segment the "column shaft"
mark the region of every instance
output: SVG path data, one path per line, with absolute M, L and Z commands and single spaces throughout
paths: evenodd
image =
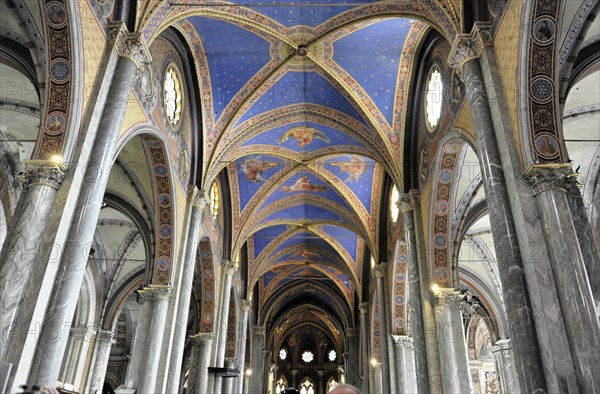
M 265 339 L 265 326 L 255 326 L 253 330 L 253 340 L 250 354 L 251 356 L 251 374 L 249 379 L 250 381 L 248 393 L 263 393 L 264 375 L 264 364 L 263 351 Z
M 222 379 L 223 381 L 223 391 L 222 389 L 223 394 L 233 394 L 233 391 L 235 378 L 231 377 L 227 377 Z M 224 367 L 229 368 L 234 368 L 235 364 L 235 358 L 225 358 L 224 365 Z
M 208 368 L 210 364 L 213 338 L 213 333 L 200 333 L 191 337 L 192 342 L 198 347 L 197 355 L 198 355 L 195 365 L 190 365 L 190 374 L 194 373 L 195 375 L 196 389 L 195 394 L 204 394 L 208 392 Z
M 231 289 L 232 277 L 236 267 L 228 261 L 224 261 L 222 266 L 223 272 L 223 284 L 221 290 L 219 320 L 217 328 L 217 336 L 218 340 L 214 367 L 223 367 L 226 349 L 227 329 L 229 313 L 228 314 L 229 308 Z M 221 392 L 222 386 L 222 377 L 218 374 L 214 379 L 214 386 L 213 391 L 217 394 Z
M 238 367 L 240 374 L 237 379 L 237 393 L 242 393 L 243 389 L 245 373 L 245 364 L 246 360 L 245 360 L 247 341 L 248 324 L 249 310 L 251 305 L 249 301 L 245 300 L 241 300 L 241 308 L 242 312 L 240 324 L 239 340 L 238 347 Z
M 512 348 L 510 339 L 501 339 L 495 343 L 492 349 L 494 356 L 496 368 L 501 389 L 501 392 L 508 393 L 519 393 L 518 377 L 515 370 L 512 353 Z
M 362 379 L 362 390 L 365 394 L 369 392 L 369 377 L 370 373 L 369 371 L 368 348 L 368 327 L 367 323 L 368 315 L 368 303 L 362 303 L 359 305 L 360 315 L 360 355 Z
M 423 309 L 421 293 L 421 288 L 419 276 L 419 265 L 417 251 L 413 206 L 410 195 L 401 196 L 400 207 L 403 213 L 405 236 L 407 247 L 408 281 L 408 304 L 410 320 L 409 325 L 410 332 L 407 334 L 412 335 L 413 340 L 414 359 L 417 383 L 415 391 L 426 393 L 429 392 L 429 379 L 427 371 L 427 359 L 424 324 L 423 321 Z
M 546 385 L 535 328 L 533 322 L 533 315 L 530 304 L 520 251 L 513 219 L 500 156 L 494 133 L 492 119 L 478 59 L 472 59 L 463 65 L 463 72 L 466 88 L 466 94 L 470 105 L 478 153 L 491 224 L 499 273 L 503 289 L 504 302 L 508 311 L 507 318 L 510 335 L 515 340 L 515 361 L 519 374 L 521 389 L 526 392 L 545 391 Z
M 379 320 L 380 334 L 381 362 L 381 369 L 383 389 L 387 391 L 393 392 L 390 379 L 390 368 L 388 342 L 388 331 L 386 313 L 387 308 L 385 300 L 386 296 L 383 277 L 385 273 L 385 269 L 382 264 L 378 264 L 373 271 L 376 277 L 377 285 L 378 316 Z
M 89 377 L 90 381 L 89 388 L 89 393 L 95 394 L 96 393 L 102 393 L 103 385 L 110 354 L 110 350 L 113 343 L 116 343 L 113 339 L 113 334 L 111 331 L 99 329 L 96 334 L 94 353 L 95 353 L 93 357 L 94 360 Z
M 177 272 L 178 293 L 169 309 L 176 317 L 168 323 L 174 324 L 172 340 L 168 336 L 163 343 L 163 354 L 170 354 L 166 379 L 161 387 L 161 391 L 179 392 L 180 372 L 182 366 L 189 309 L 196 258 L 196 254 L 199 236 L 198 231 L 206 201 L 194 186 L 189 192 L 188 201 L 187 237 L 183 242 L 185 243 L 182 261 Z
M 438 343 L 443 393 L 461 394 L 473 392 L 471 381 L 465 337 L 461 308 L 464 296 L 450 289 L 442 289 L 434 294 L 435 314 L 437 325 Z
M 563 165 L 535 165 L 525 174 L 533 186 L 535 197 L 544 225 L 544 234 L 547 240 L 550 256 L 550 261 L 556 284 L 560 303 L 565 322 L 567 335 L 579 387 L 584 392 L 600 392 L 600 376 L 597 372 L 600 368 L 600 346 L 600 326 L 586 270 L 569 207 L 565 190 L 568 184 L 575 181 L 570 164 Z
M 135 79 L 137 63 L 128 57 L 121 57 L 116 67 L 107 101 L 99 128 L 85 173 L 66 244 L 62 256 L 52 295 L 46 311 L 46 316 L 37 345 L 28 381 L 30 385 L 53 386 L 57 378 L 68 337 L 64 332 L 65 327 L 70 327 L 88 260 L 90 247 L 95 230 L 105 189 L 112 164 L 116 144 L 126 108 L 129 95 Z M 138 36 L 136 45 L 141 46 L 141 40 Z
M 41 240 L 49 218 L 53 202 L 64 177 L 64 168 L 57 163 L 48 161 L 43 164 L 37 164 L 26 161 L 26 169 L 23 179 L 26 190 L 22 193 L 18 203 L 5 239 L 0 256 L 0 318 L 1 328 L 0 359 L 5 360 L 9 348 L 18 346 L 17 353 L 22 347 L 23 338 L 14 338 L 16 343 L 13 343 L 13 335 L 22 337 L 29 327 L 16 327 L 17 314 L 25 300 L 26 289 L 30 281 L 41 244 Z
M 417 377 L 415 368 L 413 338 L 407 336 L 393 335 L 393 346 L 395 357 L 397 374 L 396 372 L 398 393 L 403 394 L 412 394 L 420 392 L 417 385 Z
M 346 382 L 359 388 L 361 385 L 360 374 L 361 374 L 359 361 L 361 357 L 360 350 L 360 331 L 355 328 L 349 328 L 347 334 L 348 350 L 344 355 L 345 369 L 344 367 Z

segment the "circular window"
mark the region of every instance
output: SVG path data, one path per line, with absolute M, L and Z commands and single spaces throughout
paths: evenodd
M 285 349 L 281 349 L 279 353 L 279 357 L 281 360 L 285 360 L 287 357 L 287 351 Z
M 180 126 L 183 103 L 183 97 L 181 77 L 178 68 L 174 63 L 170 63 L 167 67 L 165 71 L 163 86 L 164 102 L 164 109 L 169 125 L 174 129 Z
M 336 351 L 332 349 L 332 350 L 329 351 L 328 356 L 329 361 L 333 361 L 332 362 L 336 360 L 337 355 Z
M 220 201 L 220 189 L 218 181 L 214 180 L 212 184 L 210 191 L 210 210 L 212 221 L 216 221 L 218 216 Z
M 302 355 L 302 359 L 305 363 L 309 363 L 313 360 L 314 356 L 312 352 L 310 351 L 305 351 Z
M 440 119 L 442 110 L 443 88 L 442 76 L 438 68 L 435 65 L 430 71 L 426 86 L 425 109 L 425 114 L 427 126 L 430 132 L 434 131 L 438 124 Z

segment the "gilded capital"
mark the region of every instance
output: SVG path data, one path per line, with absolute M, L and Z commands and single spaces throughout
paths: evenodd
M 366 314 L 368 311 L 368 302 L 364 302 L 359 304 L 359 309 L 361 314 Z
M 136 64 L 137 69 L 139 74 L 143 66 L 151 62 L 151 58 L 150 53 L 140 33 L 129 33 L 126 26 L 123 22 L 112 22 L 109 27 L 109 32 L 108 45 L 115 48 L 119 56 L 127 58 Z
M 50 160 L 25 160 L 25 169 L 19 178 L 22 183 L 23 188 L 26 189 L 35 184 L 39 184 L 48 186 L 54 189 L 58 190 L 64 179 L 67 167 L 63 163 Z
M 561 190 L 566 191 L 572 185 L 569 185 L 577 175 L 573 173 L 571 164 L 537 164 L 529 166 L 525 174 L 525 178 L 531 185 L 535 196 L 543 192 L 551 190 Z
M 453 308 L 461 308 L 462 305 L 465 298 L 464 294 L 452 288 L 441 288 L 433 294 L 433 301 L 435 306 L 442 306 L 446 305 Z
M 151 285 L 138 291 L 138 302 L 142 303 L 146 302 L 161 301 L 169 301 L 170 297 L 171 287 L 164 285 Z
M 394 346 L 396 347 L 400 347 L 404 348 L 413 349 L 413 338 L 409 336 L 403 335 L 391 335 L 392 341 Z
M 492 45 L 491 32 L 491 25 L 487 23 L 479 23 L 479 22 L 474 25 L 470 34 L 458 34 L 452 46 L 448 60 L 449 65 L 453 68 L 457 69 L 459 75 L 462 71 L 463 65 L 472 60 L 480 57 L 485 47 Z
M 213 333 L 197 333 L 189 336 L 192 346 L 199 346 L 208 344 L 213 338 Z

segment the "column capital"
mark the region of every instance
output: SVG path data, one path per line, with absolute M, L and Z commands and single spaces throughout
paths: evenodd
M 535 196 L 545 191 L 554 190 L 561 190 L 566 191 L 570 186 L 566 184 L 573 181 L 568 178 L 575 178 L 575 182 L 578 175 L 579 174 L 573 173 L 571 164 L 565 163 L 559 164 L 535 164 L 530 166 L 524 174 L 525 179 L 529 182 L 532 187 Z
M 190 341 L 193 346 L 205 345 L 211 341 L 213 340 L 213 336 L 214 336 L 212 332 L 208 333 L 200 332 L 202 333 L 197 333 L 189 336 Z
M 403 335 L 391 335 L 392 340 L 394 347 L 400 347 L 404 348 L 413 349 L 413 338 L 409 336 Z
M 496 352 L 505 351 L 512 349 L 512 344 L 511 340 L 508 338 L 506 339 L 501 339 L 497 341 L 496 342 L 492 347 L 492 352 Z
M 114 337 L 114 333 L 110 330 L 98 329 L 96 333 L 96 337 L 95 337 L 97 342 L 113 343 L 117 342 L 112 338 Z
M 384 264 L 387 264 L 382 262 L 382 263 L 377 264 L 373 267 L 372 271 L 374 276 L 377 278 L 383 278 L 383 277 L 385 274 L 385 269 Z
M 115 48 L 120 57 L 127 58 L 136 64 L 138 74 L 146 64 L 151 63 L 151 55 L 142 37 L 141 33 L 130 33 L 125 25 L 122 21 L 109 23 L 109 32 L 108 45 Z
M 201 209 L 203 209 L 208 203 L 205 192 L 203 190 L 199 190 L 195 185 L 188 185 L 188 197 L 187 201 L 192 205 Z
M 140 290 L 138 290 L 138 302 L 142 303 L 146 302 L 159 301 L 169 301 L 170 297 L 171 290 L 171 286 L 161 285 L 151 285 Z
M 446 305 L 450 307 L 457 308 L 461 307 L 465 297 L 465 295 L 458 291 L 452 288 L 441 288 L 433 294 L 433 301 L 435 306 L 441 306 Z
M 22 183 L 23 189 L 26 189 L 30 186 L 36 184 L 42 184 L 58 190 L 64 179 L 67 167 L 64 163 L 52 160 L 25 160 L 25 171 L 18 177 Z
M 486 46 L 492 46 L 491 31 L 491 23 L 486 23 L 476 22 L 474 25 L 470 34 L 458 34 L 453 43 L 448 60 L 450 67 L 457 69 L 458 74 L 460 75 L 463 65 L 472 60 L 479 58 Z
M 224 269 L 225 275 L 233 275 L 233 274 L 236 270 L 236 266 L 227 259 L 223 259 L 222 262 L 222 268 Z
M 255 334 L 258 335 L 264 336 L 266 333 L 266 327 L 264 326 L 254 326 L 253 329 Z
M 290 372 L 292 376 L 296 376 L 298 374 L 298 370 L 296 369 L 291 369 Z
M 245 299 L 241 299 L 240 302 L 240 306 L 243 311 L 249 311 L 251 307 L 251 301 Z
M 364 302 L 359 304 L 359 309 L 361 314 L 366 314 L 368 312 L 368 308 L 369 306 L 368 302 Z
M 317 369 L 317 374 L 320 378 L 321 377 L 324 375 L 325 371 L 323 369 L 319 369 L 318 371 Z
M 360 330 L 359 329 L 359 328 L 354 327 L 352 328 L 348 328 L 347 331 L 347 336 L 355 336 L 359 335 Z
M 400 193 L 398 201 L 396 203 L 401 212 L 404 213 L 414 210 L 414 204 L 410 194 L 408 193 Z

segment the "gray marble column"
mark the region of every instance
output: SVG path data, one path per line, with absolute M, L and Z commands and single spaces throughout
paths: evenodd
M 95 340 L 93 362 L 89 376 L 90 381 L 89 388 L 89 393 L 93 394 L 102 392 L 103 385 L 109 360 L 111 345 L 116 342 L 112 339 L 114 335 L 111 331 L 99 329 L 96 334 Z
M 189 343 L 191 347 L 188 365 L 187 393 L 196 393 L 197 389 L 197 376 L 195 368 L 199 361 L 200 341 L 195 339 L 193 335 L 189 337 Z
M 565 189 L 567 193 L 567 200 L 571 213 L 572 218 L 586 270 L 592 293 L 596 306 L 600 305 L 600 259 L 596 245 L 596 241 L 589 221 L 576 177 L 571 177 L 565 185 Z
M 388 332 L 386 311 L 387 309 L 385 285 L 384 284 L 384 277 L 386 270 L 382 264 L 377 264 L 373 269 L 373 274 L 376 278 L 377 286 L 378 316 L 379 321 L 380 333 L 381 363 L 381 368 L 383 389 L 391 392 L 395 392 L 395 387 L 392 387 L 390 379 L 390 366 L 389 357 L 390 353 L 388 347 Z
M 365 394 L 369 392 L 369 377 L 368 342 L 368 303 L 364 302 L 359 304 L 360 318 L 360 356 L 362 380 L 362 390 Z
M 450 59 L 451 65 L 461 70 L 466 89 L 466 94 L 470 107 L 477 149 L 486 197 L 500 278 L 502 284 L 504 301 L 507 311 L 507 320 L 511 337 L 515 342 L 515 361 L 519 374 L 521 389 L 526 392 L 546 391 L 546 383 L 537 339 L 520 250 L 513 218 L 500 155 L 494 131 L 494 127 L 482 73 L 478 58 L 484 46 L 483 37 L 458 37 L 453 46 Z
M 389 391 L 384 390 L 383 385 L 381 364 L 377 363 L 376 365 L 371 364 L 369 368 L 369 372 L 370 376 L 369 381 L 369 389 L 368 393 L 375 394 L 382 394 L 389 393 Z
M 73 385 L 75 391 L 81 392 L 86 388 L 81 386 L 87 366 L 87 360 L 90 350 L 90 345 L 96 332 L 91 324 L 89 325 L 80 325 L 71 327 L 68 343 L 64 358 L 62 362 L 61 369 L 58 380 L 65 384 L 69 384 Z
M 291 387 L 297 388 L 298 384 L 297 378 L 298 370 L 296 369 L 291 369 L 290 372 L 292 376 Z
M 254 326 L 252 332 L 253 336 L 253 340 L 251 343 L 251 350 L 250 354 L 251 360 L 251 374 L 249 378 L 248 393 L 263 393 L 264 381 L 264 362 L 263 353 L 265 340 L 266 328 L 263 326 Z
M 323 392 L 323 393 L 327 392 L 326 387 L 325 389 L 325 384 L 323 380 L 323 376 L 325 371 L 323 369 L 319 369 L 318 371 L 317 369 L 317 381 L 316 392 Z
M 227 260 L 223 260 L 222 266 L 223 278 L 221 290 L 219 320 L 217 327 L 217 336 L 218 340 L 214 367 L 223 367 L 226 348 L 227 330 L 231 289 L 232 278 L 236 268 L 234 264 Z M 214 380 L 214 385 L 213 392 L 217 394 L 221 392 L 223 378 L 218 374 Z
M 225 377 L 222 379 L 223 383 L 223 391 L 222 389 L 223 394 L 233 394 L 233 390 L 235 381 L 235 377 Z M 234 368 L 235 366 L 235 358 L 225 358 L 224 365 L 225 368 Z
M 392 335 L 393 343 L 393 349 L 396 362 L 397 392 L 403 394 L 413 394 L 419 392 L 417 382 L 414 358 L 414 345 L 412 337 L 400 335 Z
M 174 315 L 174 319 L 167 323 L 167 328 L 172 324 L 172 329 L 166 331 L 172 333 L 172 337 L 166 337 L 163 343 L 163 354 L 169 354 L 168 370 L 159 391 L 179 392 L 180 374 L 182 364 L 189 310 L 196 259 L 197 247 L 199 239 L 199 228 L 202 218 L 202 212 L 207 203 L 204 193 L 200 192 L 196 187 L 191 187 L 188 191 L 188 205 L 186 222 L 187 236 L 184 240 L 183 257 L 179 268 L 176 273 L 177 295 L 169 307 L 169 317 Z
M 120 32 L 120 41 L 114 45 L 120 49 L 120 57 L 113 76 L 109 93 L 99 126 L 99 131 L 94 142 L 94 148 L 91 153 L 67 238 L 50 300 L 40 334 L 28 380 L 29 385 L 53 386 L 57 379 L 67 340 L 64 329 L 70 327 L 89 256 L 89 252 L 99 215 L 103 197 L 111 167 L 115 149 L 130 93 L 135 80 L 137 70 L 143 63 L 148 61 L 148 52 L 140 35 L 125 36 Z
M 461 307 L 464 300 L 464 295 L 452 289 L 439 289 L 433 296 L 438 339 L 438 347 L 439 351 L 441 376 L 443 392 L 461 394 L 473 392 L 471 381 L 468 358 Z
M 407 247 L 408 299 L 408 307 L 410 319 L 408 323 L 408 333 L 414 339 L 413 344 L 414 361 L 416 374 L 416 386 L 414 391 L 426 393 L 430 392 L 429 385 L 429 379 L 427 371 L 427 359 L 425 333 L 423 318 L 423 307 L 419 274 L 419 268 L 414 221 L 414 206 L 411 195 L 407 194 L 401 194 L 398 205 L 403 215 L 403 221 L 405 233 L 405 239 Z
M 41 239 L 50 215 L 51 208 L 56 197 L 58 189 L 62 183 L 66 169 L 64 164 L 50 160 L 25 161 L 25 170 L 21 179 L 25 189 L 19 200 L 4 242 L 0 256 L 0 321 L 1 327 L 0 360 L 5 360 L 9 349 L 17 346 L 16 352 L 21 352 L 24 334 L 30 327 L 18 327 L 16 322 L 17 314 L 23 304 L 27 301 L 25 295 L 41 245 Z
M 191 336 L 192 345 L 197 348 L 197 356 L 193 365 L 190 365 L 190 377 L 193 373 L 195 376 L 195 391 L 190 391 L 190 393 L 203 394 L 208 393 L 208 368 L 210 364 L 213 338 L 213 333 L 198 333 Z
M 501 392 L 506 393 L 518 393 L 520 390 L 518 383 L 518 378 L 516 372 L 512 354 L 512 347 L 510 339 L 501 339 L 496 342 L 492 348 L 493 355 L 495 360 L 496 370 L 500 384 Z
M 348 348 L 344 355 L 344 368 L 346 381 L 356 387 L 361 387 L 360 373 L 361 375 L 360 366 L 360 360 L 361 356 L 360 351 L 360 330 L 356 328 L 349 328 L 347 331 L 347 338 Z
M 139 306 L 139 314 L 133 335 L 132 352 L 130 360 L 128 364 L 124 384 L 118 387 L 115 391 L 117 393 L 129 393 L 134 392 L 133 388 L 134 388 L 139 375 L 141 375 L 144 362 L 146 347 L 146 342 L 149 338 L 145 331 L 150 325 L 153 311 L 152 304 L 145 301 L 145 297 L 141 297 L 138 292 L 137 302 Z
M 568 202 L 565 190 L 576 181 L 576 174 L 572 174 L 571 164 L 532 165 L 524 176 L 531 182 L 536 202 L 543 222 L 544 233 L 550 253 L 550 262 L 556 283 L 560 303 L 566 326 L 566 332 L 574 363 L 579 388 L 584 392 L 600 392 L 600 351 L 600 326 L 591 289 Z M 515 350 L 517 345 L 515 340 Z
M 238 347 L 237 351 L 238 357 L 238 367 L 240 374 L 237 379 L 237 393 L 242 393 L 243 390 L 245 371 L 246 370 L 245 365 L 246 360 L 245 360 L 247 341 L 248 323 L 249 311 L 251 306 L 251 302 L 247 300 L 241 300 L 240 303 L 241 310 L 240 327 Z

